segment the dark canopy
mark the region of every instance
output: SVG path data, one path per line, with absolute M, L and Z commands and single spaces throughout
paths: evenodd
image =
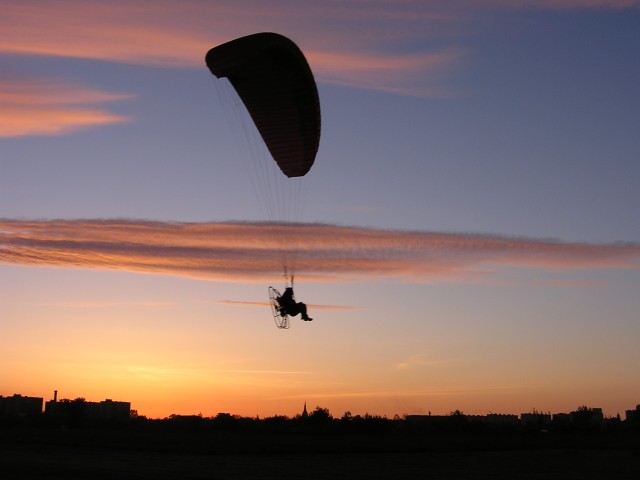
M 310 67 L 300 49 L 290 39 L 275 33 L 257 33 L 228 42 L 211 49 L 206 56 L 207 66 L 217 78 L 227 77 L 244 103 L 272 156 L 284 174 L 290 177 L 304 176 L 313 165 L 319 144 L 320 132 L 320 110 L 317 89 Z

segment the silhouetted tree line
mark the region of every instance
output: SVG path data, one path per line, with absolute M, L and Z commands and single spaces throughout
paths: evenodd
M 300 432 L 321 434 L 342 433 L 352 432 L 357 433 L 387 432 L 401 429 L 404 420 L 397 416 L 392 419 L 382 416 L 366 414 L 362 416 L 347 412 L 340 418 L 334 417 L 327 408 L 318 406 L 307 415 L 297 415 L 293 417 L 278 415 L 270 417 L 245 417 L 228 413 L 219 413 L 212 417 L 204 417 L 200 415 L 172 415 L 164 419 L 149 419 L 142 416 L 131 419 L 130 423 L 142 427 L 172 430 L 193 431 L 213 431 L 236 432 L 270 433 L 291 434 Z
M 356 416 L 347 411 L 340 417 L 334 417 L 327 409 L 318 406 L 306 416 L 298 415 L 291 417 L 279 415 L 268 417 L 246 417 L 222 412 L 210 418 L 199 415 L 172 415 L 163 419 L 152 419 L 142 416 L 133 416 L 125 420 L 87 416 L 84 399 L 62 400 L 56 413 L 25 417 L 0 417 L 0 424 L 7 425 L 24 424 L 42 426 L 90 427 L 117 426 L 145 430 L 188 432 L 238 432 L 293 434 L 298 433 L 329 434 L 351 434 L 404 433 L 418 434 L 423 432 L 446 433 L 553 431 L 593 431 L 640 430 L 639 423 L 623 422 L 619 416 L 595 422 L 589 409 L 580 409 L 571 416 L 556 416 L 550 422 L 543 424 L 523 424 L 519 422 L 511 424 L 494 423 L 477 416 L 468 416 L 459 410 L 443 416 L 422 416 L 388 417 L 368 414 Z
M 543 414 L 535 411 L 524 421 L 513 415 L 491 415 L 485 416 L 467 415 L 458 409 L 448 415 L 412 415 L 388 417 L 368 414 L 362 415 L 353 415 L 348 410 L 340 417 L 334 417 L 327 408 L 317 406 L 313 411 L 292 417 L 278 415 L 270 417 L 245 417 L 228 413 L 219 413 L 211 418 L 200 415 L 172 415 L 163 419 L 150 419 L 144 416 L 138 416 L 135 411 L 121 415 L 105 415 L 105 409 L 95 410 L 101 406 L 112 407 L 121 402 L 106 401 L 99 404 L 87 402 L 84 398 L 47 402 L 47 408 L 44 413 L 26 415 L 0 408 L 0 425 L 23 425 L 79 427 L 124 426 L 142 430 L 239 432 L 274 433 L 285 434 L 301 432 L 318 434 L 341 433 L 365 433 L 480 432 L 564 431 L 591 431 L 640 430 L 640 405 L 634 411 L 627 411 L 628 421 L 622 421 L 621 417 L 603 418 L 602 410 L 582 406 L 569 414 Z M 113 408 L 107 408 L 107 412 L 113 412 Z

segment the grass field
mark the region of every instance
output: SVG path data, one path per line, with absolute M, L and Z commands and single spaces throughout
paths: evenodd
M 430 479 L 639 479 L 640 475 L 640 454 L 638 434 L 592 435 L 505 434 L 495 435 L 449 434 L 445 435 L 319 435 L 297 434 L 278 435 L 198 432 L 144 432 L 124 430 L 9 428 L 0 428 L 0 479 L 207 479 Z

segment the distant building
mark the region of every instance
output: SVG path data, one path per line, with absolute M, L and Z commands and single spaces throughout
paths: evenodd
M 628 424 L 629 425 L 636 428 L 640 427 L 640 405 L 637 405 L 635 409 L 636 410 L 626 410 L 625 413 L 625 419 Z
M 552 423 L 554 427 L 566 427 L 570 425 L 571 423 L 571 417 L 569 413 L 555 413 L 553 414 L 552 415 Z
M 100 402 L 89 402 L 82 399 L 57 401 L 57 395 L 54 399 L 45 403 L 45 414 L 51 418 L 64 422 L 79 423 L 107 422 L 105 423 L 124 421 L 130 418 L 131 414 L 131 406 L 130 402 L 113 401 L 110 398 Z
M 520 421 L 523 426 L 529 428 L 542 429 L 540 430 L 546 429 L 550 426 L 552 421 L 552 417 L 550 413 L 543 413 L 535 411 L 530 413 L 522 413 L 520 416 Z
M 441 415 L 430 415 L 406 415 L 405 420 L 409 428 L 417 430 L 445 430 L 451 427 L 455 423 L 466 422 L 465 417 L 461 416 L 458 418 L 454 418 L 450 415 L 445 416 Z
M 498 425 L 503 425 L 516 426 L 520 424 L 518 416 L 514 414 L 496 414 L 493 413 L 486 415 L 487 423 Z
M 42 413 L 43 402 L 43 398 L 23 396 L 15 393 L 13 396 L 9 397 L 0 396 L 0 418 L 15 417 L 26 417 L 37 416 Z
M 99 402 L 87 402 L 87 410 L 86 412 L 89 417 L 97 418 L 110 421 L 114 420 L 118 421 L 130 418 L 131 408 L 130 402 L 114 401 L 110 399 Z
M 513 414 L 496 414 L 492 413 L 485 415 L 471 415 L 465 416 L 469 421 L 475 423 L 479 423 L 487 425 L 504 426 L 519 426 L 519 421 L 518 416 Z
M 604 417 L 602 408 L 591 408 L 584 406 L 574 411 L 570 412 L 570 421 L 573 426 L 584 427 L 599 427 L 603 425 L 604 421 Z

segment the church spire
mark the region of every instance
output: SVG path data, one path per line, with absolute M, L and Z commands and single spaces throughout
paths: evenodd
M 302 418 L 307 418 L 308 416 L 306 401 L 305 400 L 304 407 L 302 414 Z

